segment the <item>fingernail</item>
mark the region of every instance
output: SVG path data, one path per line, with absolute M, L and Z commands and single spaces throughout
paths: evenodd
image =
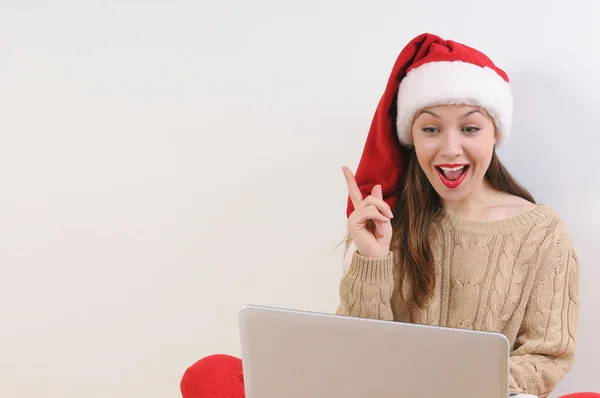
M 392 212 L 390 211 L 388 214 L 390 219 L 394 217 Z

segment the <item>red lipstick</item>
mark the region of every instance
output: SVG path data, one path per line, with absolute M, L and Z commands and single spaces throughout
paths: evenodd
M 435 166 L 437 172 L 441 180 L 445 186 L 451 189 L 454 189 L 461 185 L 467 175 L 470 168 L 469 164 L 440 164 Z M 462 173 L 456 179 L 452 180 L 448 179 L 441 168 L 448 169 L 463 167 Z

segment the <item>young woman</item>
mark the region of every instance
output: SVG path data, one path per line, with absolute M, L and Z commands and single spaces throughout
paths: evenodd
M 347 167 L 343 169 L 349 192 L 347 213 L 349 234 L 337 314 L 341 315 L 500 332 L 511 342 L 510 393 L 547 397 L 573 365 L 579 318 L 579 263 L 573 244 L 560 217 L 547 206 L 536 204 L 530 193 L 516 182 L 499 160 L 495 150 L 509 139 L 512 116 L 512 97 L 507 75 L 484 54 L 470 47 L 429 34 L 423 34 L 413 39 L 399 55 L 374 117 L 355 178 Z M 183 397 L 244 397 L 240 359 L 221 355 L 202 359 L 188 369 L 181 382 Z

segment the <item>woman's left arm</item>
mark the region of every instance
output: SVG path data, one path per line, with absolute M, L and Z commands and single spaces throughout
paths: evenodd
M 573 366 L 576 348 L 576 339 L 579 326 L 579 259 L 564 225 L 559 219 L 553 238 L 549 240 L 549 245 L 541 247 L 541 258 L 522 325 L 510 358 L 510 393 L 523 393 L 536 395 L 540 398 L 547 397 Z

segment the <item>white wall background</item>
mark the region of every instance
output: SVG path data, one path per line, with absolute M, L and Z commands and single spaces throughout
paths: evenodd
M 514 136 L 500 156 L 541 201 L 562 213 L 581 256 L 581 327 L 577 364 L 556 393 L 600 389 L 598 376 L 600 280 L 600 185 L 598 108 L 600 104 L 600 2 L 583 1 L 512 0 L 503 2 L 455 1 L 167 1 L 0 1 L 0 397 L 178 397 L 182 371 L 200 357 L 217 352 L 238 355 L 237 308 L 252 303 L 331 312 L 336 308 L 342 253 L 336 246 L 344 236 L 346 193 L 341 165 L 356 166 L 373 113 L 399 50 L 414 36 L 427 30 L 474 46 L 489 54 L 513 78 L 516 107 Z

